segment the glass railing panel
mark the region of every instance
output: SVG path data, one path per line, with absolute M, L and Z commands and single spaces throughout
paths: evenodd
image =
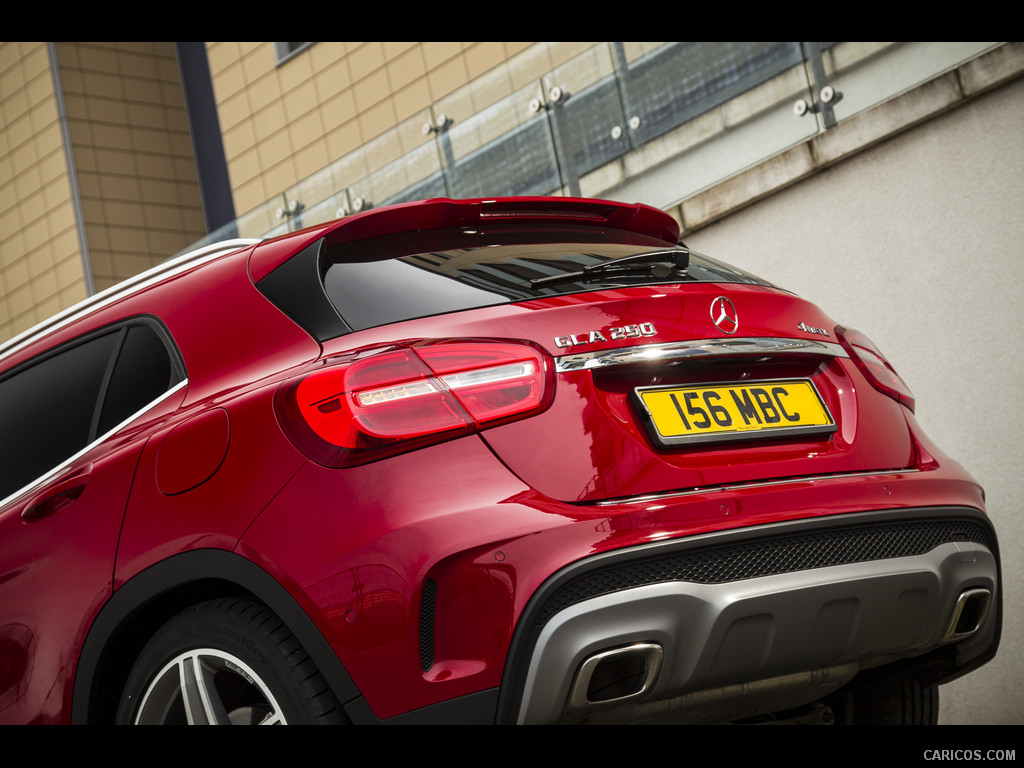
M 545 97 L 551 109 L 561 109 L 566 129 L 562 148 L 574 165 L 577 174 L 582 175 L 602 166 L 621 156 L 630 149 L 629 141 L 624 141 L 626 128 L 616 71 L 617 63 L 612 46 L 619 44 L 599 43 L 557 68 L 543 78 Z M 561 97 L 555 103 L 554 95 Z
M 436 139 L 446 160 L 445 167 L 452 196 L 469 198 L 511 195 L 535 195 L 552 193 L 561 186 L 556 156 L 545 112 L 530 111 L 530 101 L 541 97 L 540 82 L 535 82 L 466 119 L 455 122 Z
M 414 150 L 399 156 L 366 176 L 352 181 L 347 188 L 353 203 L 348 212 L 357 212 L 370 206 L 377 207 L 402 199 L 408 199 L 407 194 L 408 190 L 424 186 L 433 188 L 441 177 L 441 168 L 436 149 L 431 142 L 426 142 Z M 442 181 L 437 193 L 443 195 L 444 187 Z
M 440 174 L 440 162 L 434 147 L 424 134 L 423 125 L 433 119 L 429 110 L 422 110 L 392 129 L 366 143 L 357 150 L 337 160 L 329 166 L 330 176 L 317 190 L 318 196 L 310 195 L 309 202 L 316 205 L 334 195 L 343 195 L 334 200 L 335 205 L 331 218 L 339 211 L 352 213 L 372 205 L 378 206 L 399 196 L 404 190 L 415 187 Z
M 770 80 L 800 64 L 801 54 L 799 43 L 787 42 L 751 42 L 729 43 L 703 42 L 669 43 L 646 54 L 629 65 L 629 97 L 634 113 L 628 116 L 639 119 L 639 125 L 634 130 L 641 144 L 648 142 Z
M 276 209 L 281 206 L 281 198 L 279 197 L 267 201 L 263 205 L 244 214 L 236 220 L 238 236 L 248 238 L 263 236 L 266 232 L 280 224 L 281 218 L 276 215 Z
M 283 220 L 275 227 L 263 235 L 264 239 L 273 237 L 332 220 L 339 217 L 339 212 L 346 206 L 346 198 L 343 191 L 330 196 L 316 204 L 304 209 L 296 215 Z
M 902 42 L 874 43 L 840 42 L 832 45 L 822 56 L 829 83 L 843 96 L 832 105 L 837 119 L 841 121 L 889 99 L 962 64 L 999 44 L 995 42 Z
M 640 58 L 670 43 L 662 42 L 624 42 L 619 44 L 612 45 L 622 45 L 622 51 L 625 57 L 625 61 L 630 64 Z
M 532 81 L 503 98 L 477 111 L 461 114 L 456 111 L 444 111 L 454 119 L 447 133 L 451 141 L 452 155 L 456 162 L 507 135 L 514 133 L 533 120 L 535 116 L 530 109 L 530 101 L 541 96 L 541 89 L 538 81 Z
M 543 80 L 546 92 L 553 87 L 558 87 L 573 93 L 578 93 L 615 73 L 616 64 L 611 43 L 598 43 L 581 52 L 568 61 L 545 74 Z
M 359 151 L 364 155 L 369 172 L 381 168 L 401 157 L 414 153 L 421 157 L 426 144 L 423 125 L 431 119 L 431 110 L 425 109 L 363 145 Z M 431 172 L 437 170 L 436 157 Z
M 434 116 L 443 114 L 459 123 L 526 87 L 530 87 L 559 65 L 592 47 L 607 45 L 603 43 L 573 42 L 544 42 L 533 44 L 503 62 L 481 74 L 459 89 L 438 99 L 433 105 Z
M 435 102 L 431 109 L 435 121 L 443 116 L 450 122 L 461 123 L 505 98 L 523 86 L 523 83 L 513 84 L 513 77 L 509 69 L 510 63 L 505 63 L 486 72 L 469 83 Z M 537 77 L 527 79 L 527 84 L 532 83 Z M 530 69 L 537 67 L 534 62 Z
M 596 174 L 582 183 L 584 194 L 626 200 L 640 200 L 659 207 L 669 207 L 816 134 L 820 128 L 812 112 L 809 118 L 798 118 L 792 107 L 797 100 L 811 98 L 810 83 L 799 43 L 668 43 L 630 59 L 629 47 L 624 46 L 629 70 L 618 69 L 631 141 L 635 147 L 619 172 Z
M 615 75 L 610 75 L 585 90 L 575 92 L 565 106 L 566 123 L 568 127 L 568 146 L 566 151 L 571 153 L 578 174 L 584 175 L 625 155 L 632 147 L 620 96 L 619 83 Z
M 802 43 L 794 42 L 732 43 L 657 42 L 593 43 L 542 43 L 529 47 L 418 114 L 266 202 L 203 241 L 281 233 L 370 207 L 437 196 L 466 197 L 557 194 L 577 181 L 582 194 L 670 206 L 791 147 L 839 122 L 904 92 L 987 51 L 999 43 Z M 833 115 L 815 111 L 825 82 L 842 95 L 827 105 Z M 553 102 L 554 88 L 562 89 L 561 100 Z

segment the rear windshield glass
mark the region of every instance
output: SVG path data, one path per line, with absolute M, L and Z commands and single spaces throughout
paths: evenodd
M 506 244 L 416 254 L 398 258 L 372 259 L 331 263 L 324 276 L 326 292 L 340 315 L 354 331 L 414 318 L 550 296 L 630 286 L 693 282 L 744 283 L 772 287 L 769 283 L 750 274 L 700 254 L 691 253 L 685 271 L 675 266 L 677 249 L 655 249 L 648 245 L 601 243 Z M 648 257 L 595 270 L 594 266 L 613 260 L 653 253 L 665 255 Z

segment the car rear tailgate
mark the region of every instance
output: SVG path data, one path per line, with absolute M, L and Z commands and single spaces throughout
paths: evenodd
M 834 324 L 810 303 L 780 291 L 756 286 L 665 286 L 660 295 L 634 299 L 588 297 L 591 301 L 574 306 L 536 308 L 548 327 L 566 330 L 536 341 L 563 345 L 568 336 L 573 346 L 556 349 L 556 395 L 550 409 L 536 417 L 485 431 L 483 437 L 498 456 L 527 483 L 549 496 L 567 501 L 590 501 L 788 477 L 887 470 L 909 467 L 914 459 L 913 445 L 900 404 L 869 386 L 833 336 Z M 726 298 L 739 325 L 730 335 L 715 325 L 712 307 L 719 298 Z

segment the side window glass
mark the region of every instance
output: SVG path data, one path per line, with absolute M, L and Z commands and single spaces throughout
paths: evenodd
M 146 406 L 183 379 L 179 366 L 174 364 L 166 346 L 154 329 L 148 325 L 136 325 L 129 327 L 111 376 L 105 396 L 96 436 L 105 434 Z
M 17 369 L 0 379 L 0 501 L 46 474 L 137 413 L 184 379 L 184 369 L 179 358 L 162 336 L 155 321 L 141 318 L 97 334 L 86 340 L 45 355 L 37 361 Z
M 113 331 L 47 357 L 0 380 L 0 499 L 5 498 L 74 455 L 89 443 L 92 424 L 101 389 L 116 345 L 121 335 L 119 331 Z

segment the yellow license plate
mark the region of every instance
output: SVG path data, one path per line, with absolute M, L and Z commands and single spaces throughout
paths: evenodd
M 835 422 L 812 382 L 806 379 L 661 388 L 656 387 L 636 388 L 634 397 L 653 439 L 664 445 L 675 445 L 699 442 L 710 442 L 832 433 L 836 430 Z

